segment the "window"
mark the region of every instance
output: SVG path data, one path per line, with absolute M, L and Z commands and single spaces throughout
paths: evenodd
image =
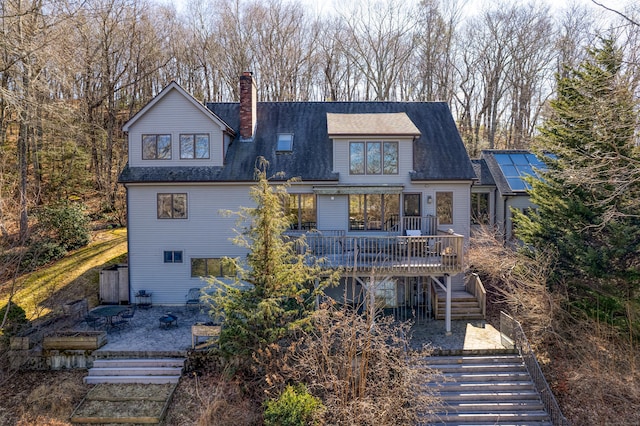
M 376 307 L 383 309 L 386 308 L 393 308 L 398 306 L 397 300 L 396 287 L 396 281 L 391 279 L 386 279 L 382 281 L 379 281 L 374 284 L 375 292 Z
M 143 147 L 142 152 L 142 156 L 143 160 L 171 160 L 171 135 L 167 134 L 158 134 L 156 135 L 143 135 L 142 138 Z
M 293 143 L 293 134 L 278 134 L 277 139 L 277 144 L 276 151 L 279 152 L 291 152 L 293 147 L 292 145 Z
M 404 202 L 403 206 L 404 216 L 421 216 L 421 194 L 404 194 L 403 197 Z
M 471 193 L 471 223 L 474 225 L 487 225 L 490 223 L 489 218 L 489 193 Z
M 164 263 L 182 263 L 183 261 L 182 251 L 164 251 Z
M 191 258 L 191 277 L 198 277 L 213 276 L 220 277 L 231 277 L 236 275 L 235 267 L 230 259 L 219 258 Z
M 351 142 L 349 147 L 350 174 L 398 174 L 398 142 L 382 142 L 372 141 L 370 142 Z
M 436 212 L 438 219 L 438 224 L 453 224 L 453 192 L 436 192 Z
M 159 193 L 157 196 L 157 215 L 159 219 L 187 219 L 187 194 L 167 194 Z
M 393 229 L 399 220 L 400 194 L 353 194 L 349 196 L 349 230 L 383 230 L 387 231 Z
M 288 205 L 285 205 L 285 213 L 291 218 L 290 229 L 295 230 L 306 230 L 315 229 L 317 226 L 316 203 L 316 198 L 315 194 L 289 194 Z
M 180 159 L 206 159 L 210 158 L 210 153 L 209 134 L 180 134 Z

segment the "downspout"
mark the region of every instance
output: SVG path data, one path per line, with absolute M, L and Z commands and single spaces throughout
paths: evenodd
M 507 203 L 510 196 L 505 194 L 503 202 L 503 243 L 506 244 L 508 240 L 507 235 Z

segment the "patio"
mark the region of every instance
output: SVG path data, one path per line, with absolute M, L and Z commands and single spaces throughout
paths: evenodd
M 177 306 L 155 306 L 145 309 L 137 309 L 129 324 L 122 327 L 110 329 L 107 333 L 107 343 L 95 352 L 105 354 L 109 352 L 128 353 L 148 353 L 184 356 L 192 346 L 191 326 L 198 322 L 206 322 L 211 321 L 205 312 L 193 307 Z M 162 323 L 159 319 L 168 314 L 177 317 L 177 321 L 168 326 Z M 83 321 L 75 325 L 74 330 L 83 331 L 94 330 Z
M 137 309 L 132 322 L 125 327 L 110 330 L 107 335 L 107 343 L 95 352 L 102 356 L 147 354 L 170 356 L 184 356 L 192 346 L 191 326 L 196 323 L 211 321 L 206 313 L 197 309 L 177 306 L 155 306 L 147 309 Z M 427 346 L 440 351 L 482 351 L 503 349 L 499 331 L 482 321 L 452 321 L 452 334 L 447 337 L 443 320 L 427 320 L 413 326 L 410 346 L 415 349 Z M 177 324 L 167 327 L 160 322 L 160 318 L 169 313 L 177 317 Z M 93 330 L 85 322 L 77 324 L 74 329 L 80 331 Z

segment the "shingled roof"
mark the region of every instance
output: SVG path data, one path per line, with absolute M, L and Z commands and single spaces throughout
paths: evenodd
M 447 104 L 439 102 L 261 102 L 257 103 L 257 123 L 253 141 L 246 142 L 234 139 L 228 149 L 224 167 L 161 167 L 125 168 L 120 177 L 120 182 L 198 182 L 213 181 L 224 182 L 253 181 L 256 158 L 262 155 L 269 163 L 269 174 L 283 172 L 283 180 L 296 177 L 306 181 L 338 181 L 338 174 L 333 172 L 333 145 L 327 130 L 327 114 L 395 114 L 404 113 L 416 127 L 419 135 L 415 135 L 412 180 L 471 180 L 475 178 L 474 171 Z M 206 106 L 232 129 L 239 130 L 239 103 L 210 103 Z M 293 151 L 284 153 L 276 151 L 277 137 L 279 133 L 293 134 Z
M 472 163 L 477 179 L 477 185 L 486 185 L 495 186 L 496 183 L 492 175 L 484 158 L 479 159 L 471 159 Z

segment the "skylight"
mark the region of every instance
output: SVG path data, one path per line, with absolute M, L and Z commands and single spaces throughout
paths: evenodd
M 277 135 L 277 145 L 276 152 L 291 152 L 293 147 L 293 134 L 287 133 L 281 133 Z
M 545 164 L 541 161 L 532 153 L 499 153 L 494 156 L 512 191 L 525 191 L 531 189 L 530 185 L 523 179 L 526 176 L 537 176 L 534 169 L 545 170 L 546 168 Z

